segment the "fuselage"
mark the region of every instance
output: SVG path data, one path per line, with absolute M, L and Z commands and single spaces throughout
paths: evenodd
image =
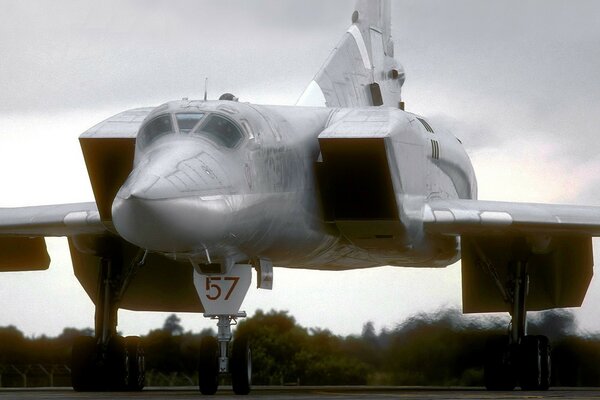
M 347 269 L 386 265 L 440 267 L 455 261 L 458 256 L 458 243 L 452 238 L 427 236 L 422 227 L 423 204 L 425 200 L 435 198 L 476 198 L 476 182 L 471 164 L 459 141 L 449 133 L 399 109 L 386 108 L 340 109 L 301 107 L 263 106 L 227 101 L 176 101 L 156 108 L 145 120 L 137 137 L 133 170 L 114 200 L 112 213 L 115 229 L 127 240 L 142 248 L 184 261 L 191 260 L 195 263 L 236 263 L 259 257 L 270 259 L 276 266 L 324 269 Z M 336 145 L 337 134 L 351 139 L 369 130 L 378 132 L 374 139 L 385 138 L 385 156 L 397 214 L 387 219 L 369 215 L 342 214 L 328 219 L 324 196 L 332 182 L 319 179 L 316 166 L 324 161 L 323 140 Z M 353 191 L 368 201 L 369 193 L 360 193 L 361 183 L 347 176 L 339 178 L 352 183 Z M 348 159 L 348 172 L 361 170 Z M 384 235 L 369 226 L 388 230 Z

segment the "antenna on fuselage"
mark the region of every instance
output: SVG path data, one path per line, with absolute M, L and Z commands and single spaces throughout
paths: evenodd
M 207 89 L 208 77 L 206 77 L 205 80 L 204 97 L 204 101 L 207 101 Z

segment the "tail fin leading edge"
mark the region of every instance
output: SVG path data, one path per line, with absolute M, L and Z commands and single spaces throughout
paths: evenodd
M 399 107 L 401 99 L 401 89 L 405 76 L 403 68 L 394 58 L 394 46 L 391 35 L 391 7 L 390 0 L 358 0 L 352 19 L 353 23 L 299 99 L 297 105 L 313 106 L 344 107 L 384 106 Z

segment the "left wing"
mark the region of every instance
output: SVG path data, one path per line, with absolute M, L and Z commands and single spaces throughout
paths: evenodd
M 565 205 L 467 200 L 434 200 L 426 203 L 424 211 L 424 218 L 425 228 L 428 232 L 453 235 L 474 234 L 484 235 L 489 234 L 513 234 L 532 235 L 536 234 L 551 235 L 575 235 L 600 236 L 600 207 Z
M 465 200 L 433 200 L 426 203 L 423 210 L 424 228 L 427 233 L 455 236 L 460 236 L 462 267 L 463 304 L 464 312 L 486 312 L 509 311 L 506 298 L 510 293 L 503 292 L 502 287 L 510 287 L 507 283 L 514 279 L 510 266 L 514 261 L 524 261 L 528 264 L 529 282 L 529 293 L 527 299 L 527 310 L 536 310 L 581 306 L 593 274 L 593 251 L 591 237 L 600 236 L 600 207 Z

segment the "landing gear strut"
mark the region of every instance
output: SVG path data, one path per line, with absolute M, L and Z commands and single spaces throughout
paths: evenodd
M 145 384 L 145 370 L 144 353 L 139 337 L 128 337 L 124 338 L 116 334 L 118 303 L 127 286 L 133 265 L 124 275 L 111 258 L 101 258 L 96 304 L 95 327 L 95 337 L 78 337 L 73 346 L 71 365 L 71 375 L 73 388 L 77 391 L 137 391 L 142 390 Z
M 511 315 L 512 319 L 508 337 L 499 337 L 491 339 L 488 343 L 484 373 L 485 386 L 489 390 L 512 390 L 518 385 L 524 390 L 547 390 L 550 385 L 551 364 L 549 339 L 544 336 L 527 335 L 526 302 L 529 283 L 529 276 L 527 270 L 527 263 L 519 261 L 511 264 L 511 268 L 513 277 L 511 286 L 509 291 L 511 303 Z
M 246 317 L 246 313 L 239 310 L 250 285 L 251 279 L 251 265 L 243 264 L 236 264 L 230 266 L 225 273 L 217 274 L 205 274 L 199 266 L 195 264 L 194 283 L 205 311 L 204 316 L 217 320 L 218 333 L 216 338 L 212 337 L 204 337 L 201 343 L 199 366 L 199 388 L 202 394 L 210 395 L 216 393 L 220 376 L 230 375 L 233 389 L 236 394 L 245 395 L 249 393 L 251 389 L 252 366 L 251 353 L 247 337 L 238 337 L 232 342 L 232 326 L 237 324 L 237 319 Z M 264 260 L 259 263 L 259 287 L 270 288 L 272 284 L 272 266 Z
M 245 395 L 251 391 L 251 379 L 252 369 L 250 348 L 247 338 L 238 338 L 230 345 L 232 337 L 231 326 L 237 324 L 237 318 L 245 317 L 246 313 L 242 312 L 235 315 L 219 315 L 215 316 L 205 315 L 217 320 L 218 331 L 217 338 L 211 337 L 204 337 L 201 342 L 199 366 L 199 389 L 202 394 L 211 395 L 216 393 L 218 386 L 219 376 L 230 374 L 234 394 Z

